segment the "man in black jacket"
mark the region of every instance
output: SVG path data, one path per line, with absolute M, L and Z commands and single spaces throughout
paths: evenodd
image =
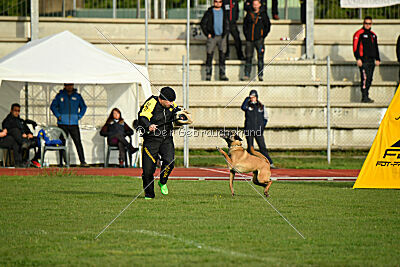
M 226 39 L 229 32 L 229 22 L 227 14 L 224 10 L 222 3 L 222 0 L 214 0 L 214 6 L 210 7 L 205 13 L 201 21 L 200 25 L 202 30 L 204 34 L 207 38 L 206 51 L 207 49 L 206 70 L 206 80 L 209 81 L 211 80 L 212 70 L 212 62 L 214 50 L 216 46 L 218 46 L 219 52 L 219 79 L 223 81 L 228 81 L 225 72 L 225 63 L 226 45 L 227 47 Z
M 235 46 L 237 54 L 237 58 L 240 60 L 244 60 L 245 59 L 242 51 L 242 44 L 240 38 L 240 34 L 238 30 L 237 25 L 236 23 L 239 17 L 239 5 L 238 0 L 223 0 L 223 4 L 229 20 L 229 27 L 230 33 L 233 37 L 234 38 Z M 226 40 L 227 44 L 226 55 L 226 59 L 229 59 L 230 54 L 229 43 L 229 35 L 228 33 Z
M 372 19 L 370 16 L 366 16 L 363 23 L 363 27 L 354 34 L 353 39 L 353 49 L 354 55 L 357 61 L 357 65 L 360 69 L 361 83 L 362 103 L 373 103 L 373 100 L 369 98 L 369 89 L 372 82 L 375 65 L 378 66 L 380 65 L 380 59 L 377 39 L 377 35 L 371 30 L 372 24 Z
M 160 155 L 162 163 L 159 184 L 162 194 L 167 195 L 168 193 L 167 182 L 168 178 L 174 167 L 174 145 L 172 133 L 173 129 L 173 125 L 171 121 L 175 118 L 175 114 L 179 109 L 173 101 L 176 99 L 176 95 L 173 89 L 169 87 L 162 88 L 159 96 L 152 96 L 145 101 L 145 102 L 141 107 L 139 113 L 139 126 L 143 128 L 144 133 L 143 138 L 144 138 L 142 156 L 142 166 L 143 170 L 142 174 L 143 186 L 145 190 L 145 199 L 151 199 L 155 197 L 154 188 L 154 173 L 156 169 L 157 158 L 158 160 Z
M 396 50 L 397 60 L 400 65 L 400 36 L 399 34 L 396 45 Z M 399 79 L 398 81 L 400 85 L 400 66 L 399 68 Z
M 252 66 L 252 60 L 254 51 L 254 47 L 257 51 L 258 63 L 258 75 L 259 81 L 263 81 L 264 55 L 265 50 L 264 41 L 270 30 L 270 22 L 269 18 L 266 13 L 261 11 L 261 4 L 260 0 L 253 0 L 252 4 L 253 6 L 253 10 L 249 11 L 246 16 L 244 20 L 243 26 L 243 30 L 246 40 L 246 55 L 245 74 L 242 80 L 249 80 Z
M 25 120 L 20 118 L 20 106 L 17 102 L 11 105 L 11 111 L 3 121 L 2 124 L 3 129 L 7 129 L 7 135 L 12 136 L 19 146 L 20 150 L 13 153 L 16 153 L 15 160 L 19 165 L 20 153 L 22 154 L 25 150 L 27 151 L 25 161 L 29 156 L 29 149 L 32 148 L 38 147 L 37 138 L 33 136 L 33 135 L 29 128 L 26 124 Z M 42 167 L 38 161 L 40 157 L 40 149 L 38 149 L 34 157 L 31 162 L 35 167 Z
M 273 163 L 273 162 L 268 153 L 265 143 L 263 134 L 266 125 L 268 121 L 268 115 L 267 111 L 265 107 L 258 99 L 258 94 L 256 90 L 251 90 L 249 95 L 242 104 L 241 108 L 245 113 L 245 126 L 244 126 L 248 150 L 250 153 L 250 147 L 254 147 L 254 139 L 255 139 L 259 147 L 261 153 L 267 158 L 270 163 L 270 168 L 276 168 Z
M 271 11 L 272 17 L 274 20 L 278 20 L 280 19 L 278 13 L 278 0 L 272 0 L 272 9 Z M 244 4 L 244 10 L 248 12 L 253 10 L 252 5 L 253 0 L 246 0 Z M 261 11 L 267 12 L 267 0 L 261 0 Z

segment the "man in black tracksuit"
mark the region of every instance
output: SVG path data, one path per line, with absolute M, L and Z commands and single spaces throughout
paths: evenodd
M 264 56 L 265 51 L 264 40 L 268 34 L 270 30 L 270 22 L 269 18 L 266 13 L 261 11 L 261 5 L 260 0 L 253 0 L 253 10 L 247 12 L 243 25 L 243 31 L 246 38 L 246 55 L 245 74 L 242 80 L 249 80 L 252 66 L 252 60 L 254 51 L 254 47 L 257 51 L 258 63 L 258 77 L 260 81 L 263 81 Z
M 372 82 L 375 65 L 380 66 L 380 59 L 378 46 L 377 37 L 375 33 L 371 31 L 372 22 L 372 18 L 368 16 L 364 18 L 363 27 L 354 34 L 353 39 L 353 49 L 354 55 L 357 61 L 357 65 L 360 69 L 361 83 L 361 88 L 362 98 L 361 102 L 366 103 L 370 103 L 375 102 L 369 98 L 369 89 Z
M 173 89 L 169 87 L 165 87 L 161 89 L 160 96 L 152 96 L 146 100 L 144 104 L 141 107 L 139 113 L 139 124 L 143 129 L 144 133 L 143 138 L 144 138 L 142 156 L 142 165 L 143 171 L 142 176 L 146 199 L 151 199 L 155 197 L 154 188 L 154 173 L 156 168 L 157 158 L 158 160 L 160 155 L 162 163 L 159 184 L 162 194 L 166 195 L 169 193 L 166 185 L 168 178 L 174 167 L 174 146 L 172 133 L 173 129 L 173 125 L 171 121 L 175 118 L 175 114 L 179 109 L 173 101 L 177 98 Z
M 242 104 L 241 108 L 245 113 L 245 131 L 246 139 L 248 147 L 248 151 L 250 152 L 250 147 L 254 147 L 254 139 L 255 139 L 259 147 L 261 153 L 267 158 L 270 163 L 270 168 L 276 168 L 273 163 L 273 162 L 268 153 L 265 143 L 263 133 L 264 133 L 264 129 L 268 121 L 268 114 L 265 107 L 258 99 L 258 94 L 256 90 L 251 90 L 249 95 Z
M 225 57 L 227 46 L 226 40 L 229 33 L 229 22 L 227 14 L 224 9 L 222 4 L 222 0 L 214 0 L 214 6 L 210 7 L 205 13 L 200 23 L 201 28 L 204 34 L 207 38 L 206 49 L 207 56 L 206 61 L 206 80 L 209 81 L 211 80 L 212 70 L 212 62 L 214 50 L 216 46 L 218 46 L 219 54 L 219 80 L 226 81 L 230 80 L 226 77 L 225 68 Z
M 240 38 L 240 34 L 238 30 L 237 25 L 236 23 L 239 17 L 239 5 L 238 0 L 223 0 L 223 4 L 229 20 L 229 25 L 230 33 L 233 37 L 234 38 L 235 46 L 237 54 L 237 58 L 240 60 L 244 60 L 245 59 L 242 51 L 242 44 Z M 230 55 L 229 42 L 229 35 L 228 33 L 226 40 L 227 44 L 226 55 L 226 59 L 228 59 Z

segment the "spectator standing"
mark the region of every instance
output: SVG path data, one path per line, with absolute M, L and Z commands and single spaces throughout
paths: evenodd
M 239 17 L 239 5 L 238 0 L 223 0 L 223 4 L 229 20 L 229 26 L 230 34 L 232 35 L 234 39 L 237 56 L 238 60 L 243 60 L 245 59 L 242 51 L 242 44 L 240 38 L 240 34 L 238 30 L 237 25 L 236 23 Z M 229 42 L 229 35 L 228 33 L 226 40 L 227 45 L 226 54 L 226 59 L 229 59 L 230 55 Z
M 272 0 L 272 9 L 271 11 L 272 17 L 274 20 L 278 20 L 280 19 L 278 13 L 278 0 Z M 252 4 L 253 0 L 246 0 L 244 4 L 244 10 L 248 12 L 252 10 Z M 261 0 L 261 10 L 267 13 L 268 8 L 267 1 L 268 0 Z
M 119 151 L 119 167 L 124 169 L 126 161 L 126 151 L 132 154 L 138 151 L 138 148 L 134 148 L 124 137 L 133 135 L 133 130 L 125 122 L 122 117 L 121 112 L 118 108 L 114 108 L 111 112 L 104 126 L 101 128 L 100 135 L 107 137 L 107 142 L 109 146 L 114 146 L 118 147 Z
M 399 74 L 398 81 L 400 85 L 400 36 L 399 34 L 396 45 L 396 50 L 397 60 L 399 64 Z
M 306 0 L 299 0 L 300 4 L 300 12 L 301 22 L 302 24 L 306 24 Z
M 266 37 L 270 31 L 270 21 L 268 15 L 264 12 L 261 11 L 261 4 L 260 0 L 253 0 L 252 4 L 253 6 L 253 10 L 248 11 L 244 20 L 243 26 L 243 30 L 246 40 L 246 55 L 245 74 L 242 80 L 249 80 L 251 72 L 254 49 L 256 49 L 257 53 L 258 63 L 258 75 L 259 81 L 263 81 L 264 56 L 265 50 L 264 41 Z
M 375 67 L 380 65 L 380 59 L 378 46 L 377 35 L 371 30 L 372 24 L 372 18 L 369 16 L 365 16 L 363 23 L 363 27 L 354 34 L 353 39 L 353 50 L 358 66 L 360 70 L 361 82 L 362 103 L 373 103 L 374 101 L 369 98 L 369 90 L 373 79 L 373 75 Z
M 265 107 L 258 99 L 258 94 L 256 90 L 251 90 L 249 95 L 242 104 L 241 108 L 245 113 L 245 124 L 244 126 L 247 144 L 248 146 L 247 150 L 250 152 L 250 147 L 254 147 L 254 139 L 255 139 L 259 147 L 261 153 L 267 158 L 270 163 L 270 168 L 276 168 L 274 165 L 272 160 L 268 153 L 265 143 L 263 133 L 264 135 L 264 130 L 268 121 L 268 115 L 267 111 Z
M 71 135 L 78 153 L 79 158 L 81 167 L 89 167 L 85 160 L 84 152 L 81 140 L 79 125 L 79 121 L 84 115 L 86 111 L 87 107 L 81 95 L 77 91 L 74 87 L 74 83 L 64 83 L 64 89 L 60 90 L 52 102 L 50 108 L 54 115 L 56 116 L 57 120 L 58 127 L 62 129 L 67 135 L 67 136 Z M 62 164 L 62 152 L 60 152 L 60 164 Z M 60 138 L 65 145 L 66 140 L 61 136 Z
M 225 57 L 227 46 L 226 38 L 229 33 L 229 22 L 227 14 L 224 10 L 222 3 L 222 0 L 214 0 L 214 6 L 210 7 L 205 13 L 201 21 L 200 25 L 202 30 L 204 34 L 207 38 L 206 51 L 207 49 L 206 70 L 206 80 L 209 81 L 211 80 L 212 70 L 212 62 L 214 50 L 218 45 L 219 55 L 219 79 L 222 81 L 226 81 L 230 80 L 226 77 L 225 70 Z

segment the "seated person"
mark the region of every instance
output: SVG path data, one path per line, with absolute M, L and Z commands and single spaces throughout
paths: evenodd
M 20 148 L 18 144 L 12 136 L 8 135 L 7 134 L 7 129 L 3 129 L 5 130 L 0 130 L 0 148 L 10 149 L 13 150 L 14 155 L 14 159 L 15 167 L 24 167 L 26 166 L 22 164 L 22 159 L 20 151 Z
M 2 124 L 3 129 L 7 129 L 7 135 L 13 137 L 19 146 L 22 155 L 26 154 L 23 159 L 24 161 L 28 161 L 29 155 L 29 149 L 32 148 L 38 147 L 37 138 L 33 136 L 33 135 L 29 128 L 24 120 L 20 118 L 20 106 L 17 102 L 11 105 L 11 111 L 3 121 Z M 38 161 L 40 157 L 40 148 L 39 148 L 31 162 L 35 167 L 42 167 Z
M 107 137 L 107 142 L 109 146 L 117 146 L 119 149 L 119 167 L 124 168 L 126 160 L 126 149 L 131 154 L 132 154 L 138 151 L 138 148 L 135 148 L 124 138 L 133 134 L 133 130 L 125 123 L 121 115 L 121 111 L 117 108 L 114 108 L 111 112 L 105 124 L 102 128 L 100 132 L 101 136 Z

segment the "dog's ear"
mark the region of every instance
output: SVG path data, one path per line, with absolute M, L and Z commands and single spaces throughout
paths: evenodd
M 244 141 L 236 134 L 235 133 L 234 139 L 240 141 Z

